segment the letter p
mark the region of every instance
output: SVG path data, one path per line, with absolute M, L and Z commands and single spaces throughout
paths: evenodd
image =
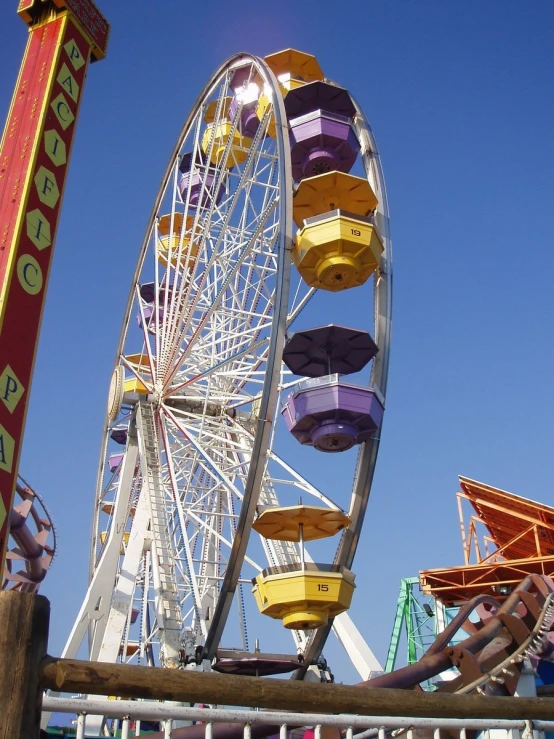
M 14 393 L 18 390 L 18 385 L 14 378 L 8 375 L 6 378 L 6 381 L 4 394 L 2 397 L 4 401 L 8 400 L 9 395 Z
M 13 413 L 21 398 L 25 390 L 21 383 L 9 365 L 8 364 L 0 376 L 0 399 L 7 408 L 10 413 Z

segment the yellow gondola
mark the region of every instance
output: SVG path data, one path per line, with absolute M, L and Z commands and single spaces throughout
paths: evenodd
M 362 285 L 378 267 L 383 248 L 383 244 L 376 229 L 369 219 L 339 210 L 335 210 L 306 220 L 303 228 L 298 231 L 292 251 L 292 258 L 301 276 L 309 286 L 334 292 Z
M 261 613 L 282 621 L 286 628 L 304 630 L 322 627 L 328 620 L 349 608 L 355 586 L 353 573 L 345 568 L 333 565 L 306 564 L 304 556 L 304 541 L 325 538 L 336 534 L 350 523 L 350 518 L 340 510 L 299 504 L 295 506 L 269 508 L 261 512 L 252 527 L 266 538 L 288 541 L 300 542 L 300 563 L 266 569 L 253 580 L 253 593 Z

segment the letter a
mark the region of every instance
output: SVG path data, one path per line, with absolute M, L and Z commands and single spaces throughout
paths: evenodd
M 14 454 L 14 440 L 4 428 L 0 424 L 0 469 L 10 472 L 12 471 L 12 466 Z
M 72 98 L 74 97 L 73 87 L 72 82 L 73 82 L 73 78 L 69 75 L 67 78 L 61 81 L 62 86 L 64 86 Z
M 72 99 L 76 102 L 79 94 L 79 86 L 68 68 L 67 64 L 63 63 L 57 78 L 58 83 L 62 86 Z M 72 56 L 70 53 L 70 60 L 72 60 Z

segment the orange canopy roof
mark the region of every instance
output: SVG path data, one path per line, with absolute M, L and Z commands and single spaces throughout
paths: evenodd
M 446 604 L 459 604 L 478 594 L 489 594 L 501 600 L 508 595 L 516 584 L 530 573 L 554 577 L 554 509 L 548 506 L 465 477 L 460 477 L 460 490 L 458 497 L 469 501 L 476 514 L 472 519 L 465 535 L 464 545 L 466 560 L 466 565 L 420 571 L 420 582 L 424 593 L 431 594 Z M 475 523 L 476 519 L 484 525 L 495 547 L 486 546 L 484 553 L 479 544 Z M 477 562 L 469 562 L 470 553 L 475 552 Z M 460 508 L 462 526 L 464 531 L 462 508 Z
M 522 559 L 532 557 L 554 555 L 554 508 L 464 477 L 460 477 L 461 491 L 475 509 L 478 516 L 489 531 L 491 537 L 506 559 Z

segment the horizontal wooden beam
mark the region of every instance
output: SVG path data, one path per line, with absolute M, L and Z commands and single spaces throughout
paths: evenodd
M 554 716 L 554 698 L 499 697 L 422 692 L 382 688 L 372 688 L 226 675 L 193 671 L 92 662 L 47 657 L 41 664 L 41 680 L 44 687 L 54 691 L 176 701 L 190 703 L 206 703 L 230 706 L 253 707 L 328 714 L 345 713 L 372 716 L 402 716 L 436 718 L 495 719 L 524 719 L 551 720 Z

